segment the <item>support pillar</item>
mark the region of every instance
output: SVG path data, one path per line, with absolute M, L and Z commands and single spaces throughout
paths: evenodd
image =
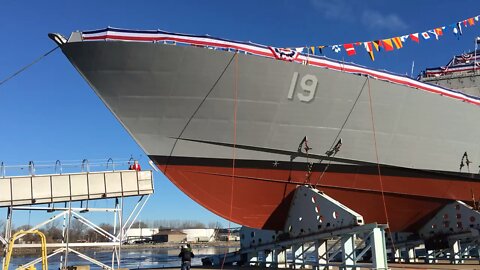
M 303 264 L 304 260 L 304 245 L 302 244 L 298 245 L 293 245 L 292 248 L 292 253 L 294 257 L 293 260 L 293 269 L 296 269 L 298 263 L 299 265 Z
M 341 239 L 342 251 L 342 263 L 343 267 L 341 267 L 341 269 L 348 270 L 352 270 L 353 268 L 352 267 L 355 263 L 355 234 L 354 234 L 346 236 Z
M 433 250 L 426 250 L 426 252 L 425 263 L 432 264 L 437 262 L 436 256 L 435 255 L 435 251 Z
M 254 266 L 258 264 L 258 253 L 254 252 L 250 253 L 248 253 L 247 258 L 248 261 L 250 266 Z
M 278 268 L 287 268 L 287 261 L 286 254 L 287 256 L 286 250 L 275 250 L 275 256 Z
M 417 262 L 415 251 L 415 248 L 407 248 L 407 255 L 406 262 L 409 263 L 413 263 Z
M 450 263 L 453 264 L 459 264 L 463 263 L 462 256 L 460 241 L 461 240 L 456 240 L 452 245 L 450 253 Z
M 318 267 L 317 269 L 320 270 L 326 270 L 331 269 L 331 268 L 325 265 L 328 263 L 327 241 L 320 240 L 315 243 L 315 251 L 314 253 Z
M 262 268 L 266 267 L 266 251 L 264 250 L 262 250 L 258 252 L 258 262 L 257 266 L 262 267 Z
M 266 251 L 264 255 L 265 255 L 265 266 L 270 268 L 271 267 L 276 267 L 275 254 L 275 250 L 270 250 Z
M 394 249 L 392 248 L 394 252 L 392 252 L 392 257 L 393 255 L 392 261 L 399 263 L 402 262 L 402 256 L 401 258 L 402 250 L 400 248 L 396 249 Z
M 371 239 L 371 243 L 372 263 L 373 269 L 388 269 L 387 262 L 386 245 L 385 236 L 385 232 L 383 229 L 379 228 L 374 228 L 370 239 Z
M 70 229 L 72 218 L 72 212 L 71 201 L 69 201 L 68 204 L 68 212 L 67 217 L 66 230 L 64 238 L 65 238 L 65 242 L 66 246 L 64 256 L 64 263 L 63 261 L 64 268 L 60 270 L 67 269 L 68 265 L 68 256 L 70 251 L 69 246 L 70 241 L 69 238 Z
M 261 260 L 265 266 L 288 267 L 292 269 L 311 267 L 316 270 L 323 270 L 338 267 L 339 263 L 334 260 L 338 255 L 342 257 L 341 269 L 359 269 L 357 262 L 360 258 L 370 258 L 368 251 L 373 253 L 371 265 L 363 262 L 362 266 L 371 269 L 387 269 L 384 232 L 387 226 L 374 223 L 365 225 L 362 216 L 320 191 L 309 186 L 298 186 L 290 203 L 290 207 L 284 229 L 280 231 L 262 230 L 244 227 L 240 230 L 241 248 L 229 257 L 229 263 L 242 262 L 246 261 L 253 265 L 257 251 L 264 251 L 267 257 L 266 261 Z M 365 240 L 357 244 L 357 235 L 365 235 Z M 212 257 L 211 261 L 216 262 L 225 256 L 217 255 Z M 335 240 L 336 244 L 326 245 L 328 240 Z M 288 261 L 285 259 L 288 252 Z M 267 256 L 271 252 L 271 257 Z
M 5 259 L 8 248 L 9 242 L 10 237 L 11 239 L 12 227 L 12 207 L 8 207 L 7 212 L 7 216 L 5 225 L 5 229 L 4 240 L 8 243 L 4 244 L 4 245 L 2 265 L 2 269 L 3 269 L 3 265 L 5 265 Z

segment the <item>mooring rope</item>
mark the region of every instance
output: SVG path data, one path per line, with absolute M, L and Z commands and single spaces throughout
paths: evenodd
M 229 217 L 227 242 L 231 235 L 231 221 L 233 213 L 234 189 L 235 182 L 236 156 L 236 152 L 237 130 L 237 123 L 238 101 L 238 54 L 235 54 L 234 75 L 234 91 L 233 95 L 234 97 L 233 102 L 234 100 L 233 124 L 233 137 L 232 160 L 232 168 L 231 187 L 231 191 Z M 224 269 L 224 266 L 228 249 L 226 248 L 223 260 L 222 259 L 221 269 Z
M 386 202 L 385 196 L 382 176 L 380 163 L 379 160 L 377 141 L 374 117 L 373 107 L 371 93 L 370 79 L 367 76 L 368 84 L 368 88 L 369 104 L 371 116 L 372 130 L 374 143 L 374 147 L 376 159 L 378 174 L 379 180 L 382 199 L 385 217 L 386 219 L 387 225 L 390 226 L 389 219 Z M 392 245 L 393 250 L 393 254 L 395 254 L 395 250 L 396 250 L 392 233 L 390 227 L 386 228 L 388 230 Z
M 18 70 L 6 78 L 1 81 L 0 82 L 0 86 L 1 86 L 8 81 L 12 79 L 21 73 L 25 71 L 32 66 L 43 59 L 50 54 L 59 48 L 59 46 L 56 46 L 56 47 L 50 50 L 39 57 L 35 59 L 35 60 L 23 67 Z
M 223 76 L 238 53 L 236 50 L 234 54 L 227 64 L 208 92 L 207 93 L 202 100 L 195 110 L 189 118 L 187 122 L 184 126 L 180 133 L 175 139 L 175 141 L 172 147 L 166 162 L 165 164 L 165 168 L 164 173 L 166 176 L 167 169 L 169 165 L 170 160 L 174 150 L 177 144 L 179 139 L 180 139 L 193 118 L 194 118 L 196 114 L 205 102 L 206 100 L 219 82 L 220 80 Z
M 368 77 L 367 77 L 353 104 L 351 108 L 335 137 L 332 142 L 331 147 L 330 145 L 329 151 L 333 149 L 335 146 L 339 138 L 341 133 L 344 129 L 348 121 L 360 98 L 367 83 L 368 79 Z M 316 188 L 318 184 L 325 174 L 330 165 L 333 159 L 329 159 L 329 161 L 322 172 L 317 179 L 314 185 L 312 185 Z M 321 158 L 318 164 L 321 164 L 325 158 Z M 335 151 L 332 157 L 336 155 Z M 313 172 L 313 167 L 312 170 Z

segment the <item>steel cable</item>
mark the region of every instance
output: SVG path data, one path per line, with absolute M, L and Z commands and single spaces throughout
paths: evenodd
M 59 46 L 56 46 L 56 47 L 50 50 L 39 57 L 30 63 L 20 69 L 1 81 L 0 82 L 0 86 L 1 86 L 8 81 L 12 79 L 32 66 L 43 59 L 44 58 L 59 48 Z
M 361 96 L 369 78 L 367 77 L 352 106 L 343 123 L 340 128 L 329 149 L 330 150 L 332 150 L 336 144 L 339 137 L 350 117 L 358 101 Z M 314 185 L 315 189 L 318 184 L 318 183 L 323 177 L 325 173 L 330 165 L 333 159 L 329 159 L 329 161 L 326 166 L 322 173 L 320 174 L 315 183 Z M 318 164 L 321 164 L 325 158 L 321 159 L 320 160 Z M 335 153 L 334 152 L 333 157 L 337 154 Z M 312 170 L 313 172 L 313 168 L 312 166 Z
M 182 136 L 191 121 L 202 106 L 208 97 L 215 88 L 218 83 L 223 76 L 238 53 L 238 51 L 236 51 L 225 67 L 210 89 L 204 97 L 193 113 L 189 118 L 187 122 L 183 128 L 180 133 L 175 139 L 175 141 L 172 147 L 166 162 L 165 164 L 165 168 L 164 173 L 166 175 L 170 160 L 174 150 L 178 142 L 178 141 Z

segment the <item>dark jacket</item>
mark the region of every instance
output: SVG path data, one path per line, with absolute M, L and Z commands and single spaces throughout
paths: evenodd
M 187 261 L 191 261 L 192 258 L 194 258 L 194 253 L 189 249 L 183 248 L 178 256 L 179 257 L 181 258 L 182 262 Z

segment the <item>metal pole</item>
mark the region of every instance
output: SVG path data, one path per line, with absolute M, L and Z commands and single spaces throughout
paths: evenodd
M 409 77 L 413 78 L 414 66 L 414 60 L 412 61 L 411 72 L 411 76 Z
M 473 69 L 475 75 L 476 73 L 476 59 L 477 47 L 477 43 L 478 37 L 476 37 L 475 40 L 475 44 L 474 59 L 474 67 Z
M 0 169 L 1 177 L 5 177 L 5 167 L 4 162 L 1 162 L 0 165 Z
M 69 201 L 68 204 L 69 204 L 68 217 L 68 221 L 66 231 L 66 242 L 65 259 L 64 268 L 67 268 L 68 266 L 68 262 L 69 244 L 69 233 L 71 222 L 72 213 L 71 206 L 72 201 Z
M 66 235 L 66 224 L 67 216 L 67 212 L 64 212 L 63 217 L 62 234 L 62 244 L 65 243 Z M 64 255 L 62 254 L 60 258 L 60 269 L 63 269 L 63 263 Z
M 114 245 L 112 253 L 112 257 L 111 268 L 114 269 L 115 269 L 114 265 L 115 261 L 115 256 L 117 249 L 116 245 L 115 247 Z M 114 218 L 113 231 L 113 235 L 116 235 L 117 216 L 117 215 L 118 214 L 114 213 Z M 118 209 L 118 198 L 115 198 L 115 209 Z M 111 240 L 113 241 L 117 240 L 115 239 Z
M 121 264 L 121 251 L 123 240 L 124 235 L 123 224 L 123 211 L 124 201 L 124 197 L 121 197 L 121 201 L 120 210 L 118 213 L 119 217 L 119 221 L 120 239 L 118 257 L 118 267 L 120 270 Z
M 8 207 L 7 212 L 7 217 L 5 227 L 5 239 L 7 242 L 8 243 L 4 245 L 3 255 L 2 266 L 2 270 L 5 263 L 6 257 L 6 253 L 8 249 L 11 236 L 11 227 L 12 221 L 11 223 L 12 215 L 12 207 Z
M 146 204 L 150 196 L 151 195 L 148 195 L 140 208 L 133 219 L 128 227 L 125 231 L 128 232 L 133 224 L 136 220 L 143 209 L 143 208 Z

